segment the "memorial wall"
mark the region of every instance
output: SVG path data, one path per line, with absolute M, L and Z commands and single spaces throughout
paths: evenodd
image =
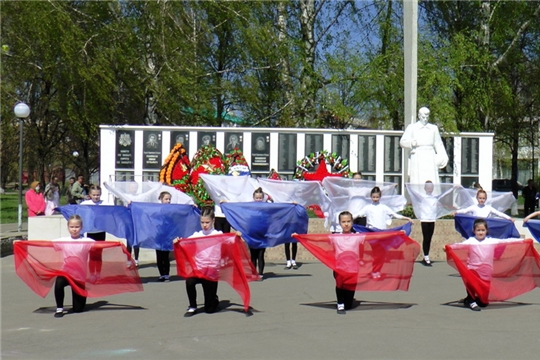
M 115 126 L 101 125 L 100 130 L 100 145 L 101 157 L 100 180 L 132 181 L 158 180 L 159 171 L 163 162 L 176 143 L 183 143 L 191 159 L 201 145 L 212 144 L 225 154 L 235 148 L 242 150 L 251 168 L 253 176 L 266 176 L 272 168 L 282 176 L 292 179 L 297 161 L 313 152 L 327 150 L 348 160 L 351 172 L 361 171 L 365 179 L 398 183 L 402 193 L 406 180 L 405 151 L 400 146 L 399 142 L 403 131 L 350 130 L 283 128 L 236 128 L 141 126 Z M 470 186 L 475 182 L 480 182 L 486 190 L 490 190 L 492 175 L 493 145 L 493 133 L 461 133 L 442 136 L 449 159 L 447 166 L 439 171 L 440 182 L 461 184 L 466 187 Z

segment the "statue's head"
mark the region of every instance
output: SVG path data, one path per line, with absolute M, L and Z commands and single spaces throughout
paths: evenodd
M 418 121 L 419 121 L 424 125 L 428 124 L 430 111 L 427 107 L 423 107 L 419 109 L 418 114 Z

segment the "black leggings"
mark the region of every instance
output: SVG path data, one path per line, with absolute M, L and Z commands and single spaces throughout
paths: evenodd
M 336 285 L 335 290 L 338 304 L 344 304 L 345 308 L 345 310 L 348 310 L 352 308 L 353 303 L 354 299 L 355 292 L 356 291 L 339 288 Z M 333 272 L 334 278 L 338 278 L 336 277 L 339 276 L 336 272 Z
M 231 231 L 231 227 L 229 223 L 225 217 L 215 217 L 214 228 L 219 231 L 221 231 L 224 233 L 230 233 Z
M 57 308 L 63 308 L 64 302 L 64 295 L 65 297 L 64 288 L 70 285 L 67 279 L 62 276 L 58 276 L 56 279 L 54 292 Z M 80 295 L 75 292 L 72 287 L 73 311 L 76 312 L 83 312 L 86 304 L 86 297 Z
M 99 248 L 95 248 L 97 249 L 92 249 L 89 253 L 89 270 L 91 274 L 100 274 L 102 267 L 102 255 L 103 249 Z M 94 233 L 87 233 L 88 237 L 96 241 L 106 241 L 106 232 L 96 232 Z
M 285 253 L 286 259 L 287 261 L 291 260 L 291 256 L 290 245 L 292 244 L 292 260 L 295 260 L 296 258 L 297 251 L 298 245 L 295 241 L 294 243 L 287 243 L 283 244 L 285 245 Z
M 217 294 L 218 282 L 200 278 L 190 277 L 185 280 L 186 288 L 187 296 L 188 294 L 189 306 L 191 308 L 197 308 L 197 297 L 196 284 L 202 284 L 204 295 L 204 308 L 206 313 L 212 313 L 216 311 L 219 301 Z
M 170 273 L 170 262 L 169 255 L 170 251 L 168 251 L 156 250 L 156 260 L 159 273 L 162 276 L 169 275 Z
M 139 256 L 140 248 L 137 246 L 134 247 L 127 245 L 127 250 L 131 256 L 132 250 L 133 250 L 134 255 L 134 259 L 137 260 L 138 260 Z
M 435 222 L 421 222 L 421 226 L 423 237 L 423 253 L 425 256 L 429 256 L 430 247 L 435 227 Z
M 256 269 L 258 264 L 258 269 L 259 275 L 263 275 L 264 271 L 265 261 L 265 248 L 256 249 L 252 248 L 250 248 L 251 260 Z

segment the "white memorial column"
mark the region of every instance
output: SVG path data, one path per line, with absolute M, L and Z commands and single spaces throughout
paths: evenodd
M 418 6 L 418 0 L 403 0 L 403 7 L 404 29 L 404 117 L 404 130 L 410 124 L 414 122 L 416 117 L 417 93 L 417 62 Z M 407 174 L 408 164 L 408 159 L 410 150 L 404 148 L 403 157 L 403 184 L 409 181 Z

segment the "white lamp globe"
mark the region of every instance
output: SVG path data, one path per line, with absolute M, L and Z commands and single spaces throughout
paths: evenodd
M 18 103 L 14 108 L 14 112 L 17 118 L 26 118 L 28 117 L 30 113 L 30 109 L 28 105 L 24 103 Z

